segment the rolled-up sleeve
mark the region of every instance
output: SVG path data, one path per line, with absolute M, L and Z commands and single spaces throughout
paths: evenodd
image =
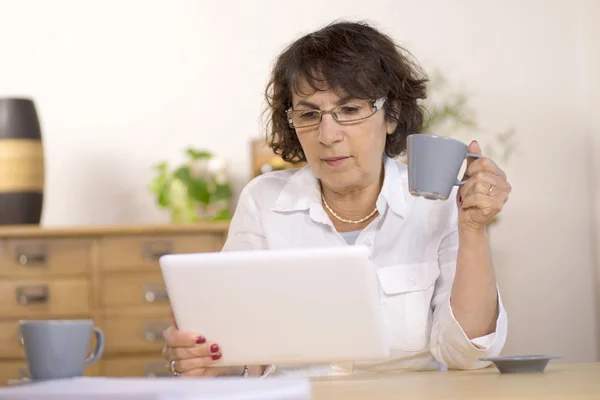
M 255 200 L 251 194 L 252 186 L 252 181 L 241 192 L 236 209 L 231 220 L 227 238 L 222 251 L 237 251 L 262 250 L 267 248 L 267 244 L 260 219 L 260 214 Z
M 479 358 L 499 355 L 506 341 L 508 325 L 508 320 L 498 288 L 498 313 L 494 332 L 488 335 L 472 339 L 468 338 L 463 329 L 454 316 L 450 302 L 450 297 L 455 274 L 459 240 L 456 221 L 456 215 L 454 215 L 439 247 L 438 254 L 438 260 L 440 271 L 440 275 L 437 281 L 432 301 L 433 313 L 433 321 L 430 345 L 431 353 L 438 362 L 450 369 L 475 369 L 487 367 L 491 363 L 487 361 L 480 361 Z

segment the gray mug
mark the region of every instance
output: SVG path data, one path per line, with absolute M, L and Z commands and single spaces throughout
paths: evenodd
M 445 200 L 449 197 L 453 187 L 462 185 L 467 181 L 459 181 L 457 177 L 463 162 L 468 157 L 480 159 L 481 155 L 467 152 L 468 145 L 460 141 L 451 138 L 429 134 L 410 134 L 407 139 L 408 182 L 410 193 L 415 196 L 420 196 L 428 199 Z
M 85 367 L 89 366 L 96 362 L 102 354 L 104 349 L 104 336 L 102 331 L 94 325 L 93 320 L 87 319 L 80 320 L 39 320 L 35 321 L 25 320 L 19 321 L 21 335 L 26 355 L 29 372 L 32 380 L 40 380 L 59 379 L 83 376 Z M 94 351 L 89 355 L 92 331 L 95 335 L 96 343 Z

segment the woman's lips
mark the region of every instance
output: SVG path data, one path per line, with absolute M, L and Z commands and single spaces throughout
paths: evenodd
M 330 166 L 338 166 L 342 164 L 348 157 L 326 157 L 328 158 L 323 158 L 321 159 L 325 162 Z

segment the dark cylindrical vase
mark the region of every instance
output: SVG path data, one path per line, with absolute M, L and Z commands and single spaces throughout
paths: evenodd
M 44 155 L 41 130 L 37 112 L 34 102 L 30 99 L 18 98 L 0 98 L 0 225 L 40 224 L 42 212 L 45 176 L 44 169 Z

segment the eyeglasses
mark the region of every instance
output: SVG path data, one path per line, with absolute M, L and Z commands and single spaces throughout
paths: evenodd
M 381 98 L 371 101 L 361 101 L 353 102 L 340 106 L 334 108 L 330 110 L 294 110 L 291 108 L 286 111 L 290 128 L 304 128 L 319 125 L 322 120 L 323 115 L 327 114 L 331 114 L 335 121 L 339 123 L 346 123 L 355 122 L 369 118 L 381 109 L 387 98 Z

